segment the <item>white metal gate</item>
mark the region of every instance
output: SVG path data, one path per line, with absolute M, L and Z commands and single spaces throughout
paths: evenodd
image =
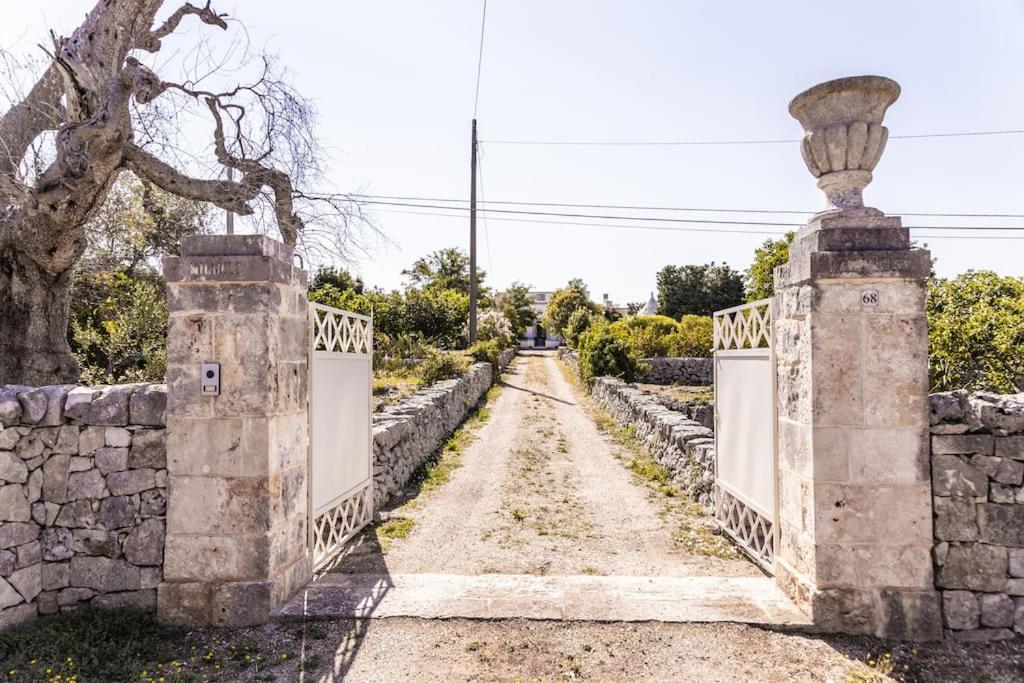
M 722 528 L 766 570 L 772 571 L 778 533 L 777 514 L 776 366 L 772 328 L 774 299 L 766 299 L 720 311 L 714 313 L 714 368 L 716 465 L 715 516 Z
M 319 304 L 310 303 L 309 400 L 310 441 L 309 446 L 309 498 L 310 542 L 314 560 L 314 571 L 319 571 L 337 557 L 346 542 L 371 521 L 373 513 L 372 468 L 372 388 L 373 324 L 369 317 Z

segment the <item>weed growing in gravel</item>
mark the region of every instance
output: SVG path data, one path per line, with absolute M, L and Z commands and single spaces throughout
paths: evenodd
M 11 628 L 0 634 L 0 681 L 114 681 L 275 680 L 274 670 L 295 660 L 292 638 L 283 638 L 269 644 L 242 630 L 188 630 L 159 623 L 153 614 L 130 609 L 108 610 L 82 607 L 71 612 L 41 618 L 31 623 Z M 309 672 L 319 665 L 308 660 L 303 664 Z
M 415 525 L 415 520 L 405 517 L 391 518 L 386 522 L 376 527 L 376 536 L 382 551 L 385 553 L 389 550 L 391 543 L 394 539 L 404 540 L 409 536 Z

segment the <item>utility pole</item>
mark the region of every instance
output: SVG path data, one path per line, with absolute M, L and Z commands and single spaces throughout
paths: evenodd
M 234 235 L 234 214 L 230 209 L 226 213 L 226 231 L 228 235 Z M 227 168 L 227 181 L 233 181 L 233 168 L 229 166 Z
M 476 235 L 476 188 L 477 158 L 477 121 L 474 117 L 472 121 L 471 148 L 471 180 L 470 203 L 470 299 L 469 322 L 469 344 L 474 344 L 477 340 L 477 296 Z

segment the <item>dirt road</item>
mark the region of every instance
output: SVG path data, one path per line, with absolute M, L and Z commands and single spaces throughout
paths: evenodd
M 394 513 L 413 522 L 407 538 L 390 540 L 383 558 L 373 543 L 357 552 L 338 569 L 346 573 L 530 574 L 684 576 L 697 574 L 721 576 L 756 575 L 758 570 L 733 552 L 724 540 L 709 533 L 707 520 L 682 498 L 667 496 L 627 468 L 635 455 L 622 440 L 599 428 L 582 403 L 587 400 L 564 376 L 555 358 L 548 353 L 526 353 L 519 357 L 503 381 L 501 394 L 489 405 L 490 417 L 461 456 L 461 464 L 448 483 L 428 496 L 403 505 Z

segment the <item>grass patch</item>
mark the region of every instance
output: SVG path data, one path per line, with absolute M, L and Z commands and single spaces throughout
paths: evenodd
M 415 526 L 415 519 L 404 517 L 395 517 L 373 528 L 369 533 L 372 533 L 380 547 L 382 552 L 386 553 L 389 549 L 393 540 L 404 540 L 409 536 Z
M 31 623 L 11 628 L 0 634 L 0 681 L 122 681 L 275 680 L 274 669 L 295 660 L 291 642 L 262 643 L 246 632 L 222 629 L 189 631 L 183 628 L 159 623 L 152 614 L 135 610 L 100 610 L 86 606 L 67 613 L 43 617 Z

